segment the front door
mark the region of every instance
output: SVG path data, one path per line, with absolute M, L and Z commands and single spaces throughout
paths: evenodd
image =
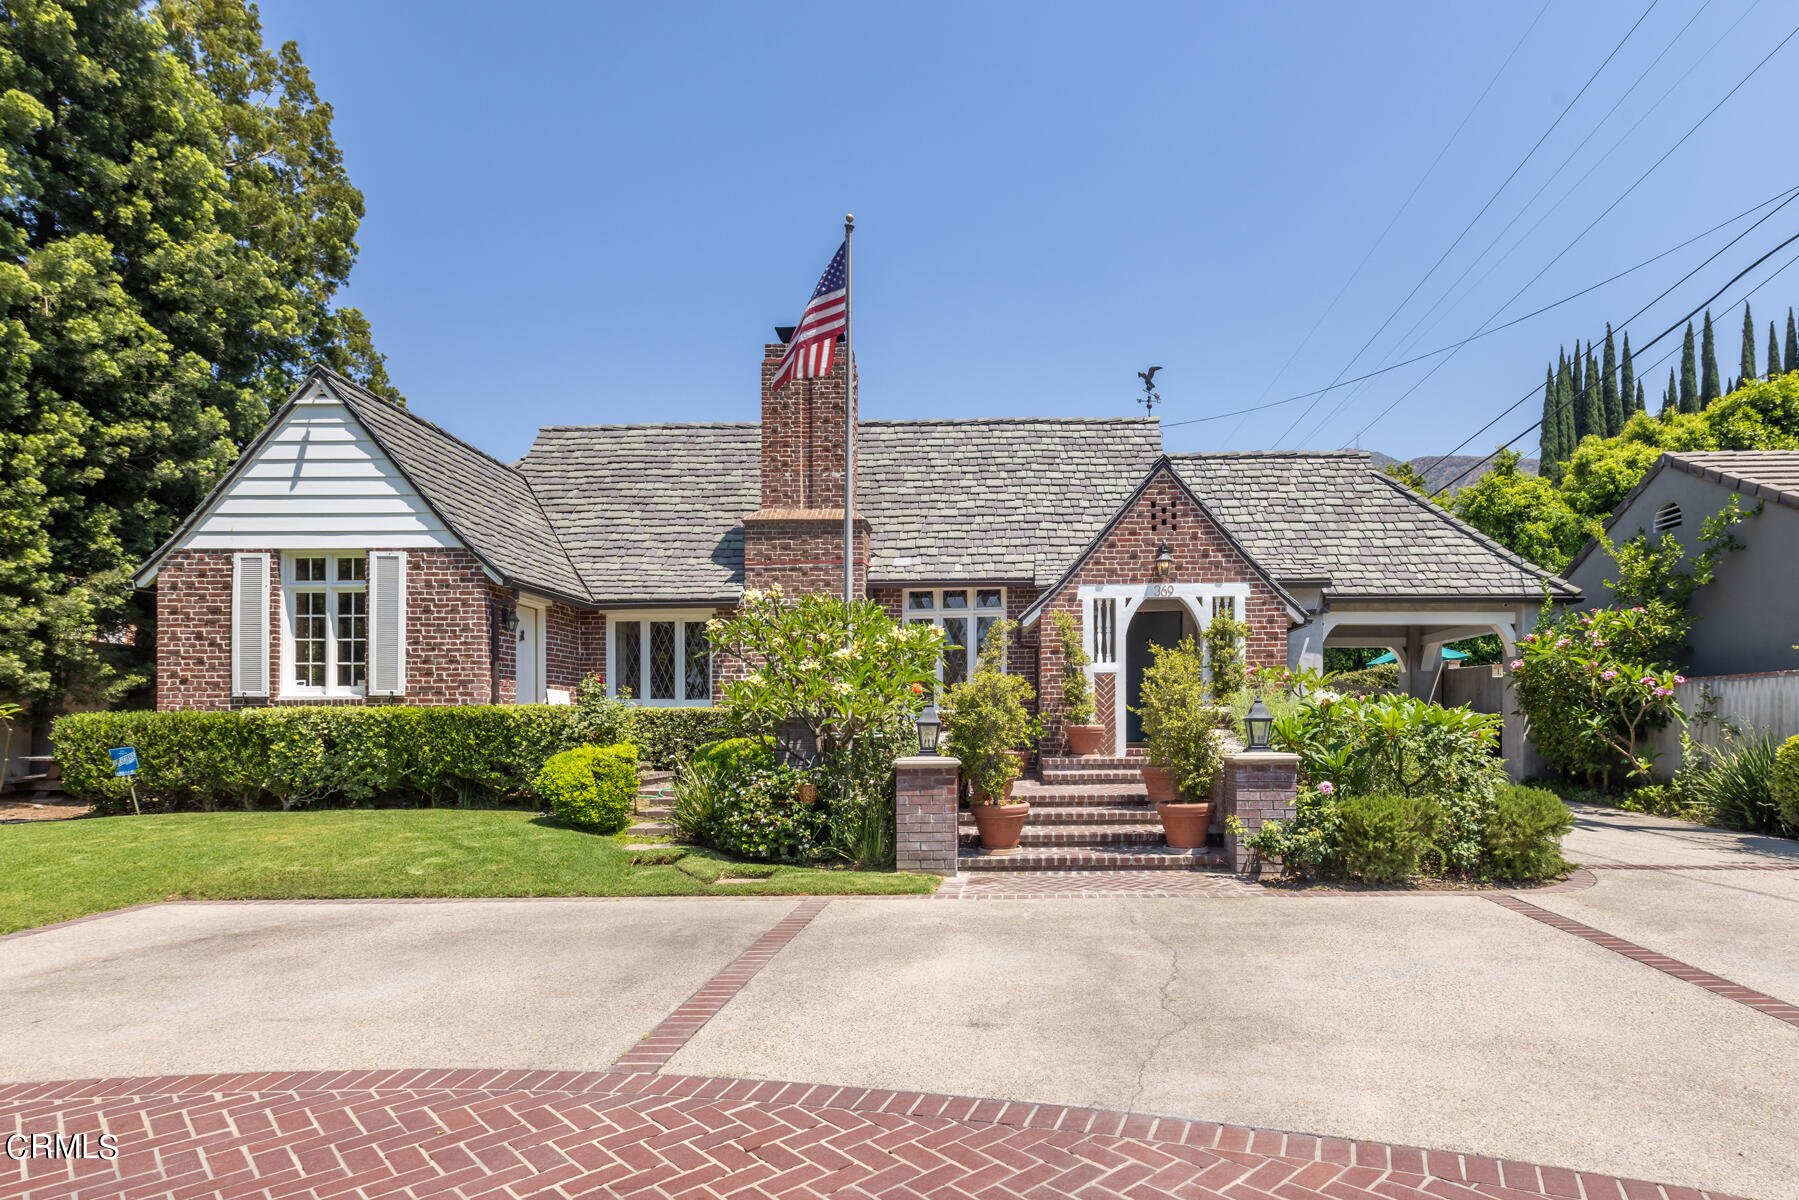
M 1126 743 L 1141 743 L 1144 739 L 1141 719 L 1135 710 L 1139 707 L 1143 673 L 1152 660 L 1149 647 L 1153 644 L 1171 648 L 1179 643 L 1182 632 L 1182 614 L 1178 611 L 1138 612 L 1130 622 L 1125 639 L 1126 667 Z
M 516 648 L 516 697 L 518 703 L 536 703 L 542 700 L 538 668 L 540 636 L 540 614 L 538 610 L 521 604 L 517 609 Z

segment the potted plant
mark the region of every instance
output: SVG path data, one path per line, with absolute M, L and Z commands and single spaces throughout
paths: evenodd
M 1092 662 L 1085 650 L 1080 630 L 1072 614 L 1065 611 L 1058 611 L 1050 615 L 1065 658 L 1062 689 L 1067 750 L 1070 755 L 1081 756 L 1095 754 L 1101 747 L 1105 731 L 1104 724 L 1095 723 L 1096 709 L 1092 682 L 1084 669 Z
M 1029 803 L 1011 800 L 1010 788 L 1022 772 L 1014 747 L 1029 736 L 1033 723 L 1026 706 L 1034 697 L 1034 691 L 1024 678 L 1005 674 L 1001 668 L 1004 642 L 1015 622 L 996 621 L 984 642 L 976 669 L 967 681 L 949 688 L 943 718 L 943 738 L 949 754 L 961 761 L 963 776 L 970 786 L 970 805 L 985 850 L 1016 850 Z
M 1147 764 L 1142 772 L 1150 801 L 1156 805 L 1168 846 L 1185 849 L 1204 846 L 1211 822 L 1212 806 L 1207 797 L 1222 764 L 1224 748 L 1219 730 L 1225 716 L 1208 701 L 1203 661 L 1199 646 L 1188 637 L 1174 648 L 1151 646 L 1154 662 L 1144 671 L 1137 714 L 1142 718 L 1147 747 Z

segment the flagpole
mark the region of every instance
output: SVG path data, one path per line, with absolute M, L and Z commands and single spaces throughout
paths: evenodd
M 852 331 L 851 246 L 854 224 L 853 214 L 847 214 L 845 220 L 845 277 L 844 336 L 846 349 L 844 455 L 844 568 L 843 591 L 846 604 L 854 601 L 854 578 L 855 437 L 856 409 L 854 389 L 856 378 Z

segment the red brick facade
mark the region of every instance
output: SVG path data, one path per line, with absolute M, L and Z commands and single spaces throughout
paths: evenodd
M 1156 582 L 1155 560 L 1159 546 L 1166 541 L 1175 562 L 1170 582 L 1247 584 L 1250 592 L 1246 611 L 1240 615 L 1251 626 L 1246 648 L 1249 666 L 1285 666 L 1289 621 L 1285 604 L 1245 557 L 1203 513 L 1165 466 L 1058 590 L 1043 612 L 1068 611 L 1080 617 L 1079 586 L 1093 584 L 1145 584 Z M 1064 743 L 1060 686 L 1064 660 L 1056 638 L 1039 637 L 1039 695 L 1043 726 L 1042 753 L 1061 753 Z M 1109 734 L 1116 735 L 1114 705 L 1102 704 L 1098 718 L 1107 724 Z
M 842 345 L 835 347 L 832 374 L 820 379 L 793 381 L 775 393 L 769 386 L 786 347 L 777 343 L 766 345 L 761 371 L 761 455 L 760 504 L 763 509 L 838 509 L 840 521 L 844 497 L 845 351 Z

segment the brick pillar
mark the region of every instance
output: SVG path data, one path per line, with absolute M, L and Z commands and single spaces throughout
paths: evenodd
M 1298 758 L 1296 754 L 1264 751 L 1235 753 L 1226 756 L 1223 774 L 1224 817 L 1235 816 L 1244 834 L 1251 833 L 1267 820 L 1290 820 L 1296 812 Z M 1236 873 L 1254 876 L 1263 864 L 1257 855 L 1241 843 L 1243 839 L 1226 824 L 1225 845 Z
M 957 795 L 960 763 L 956 758 L 943 756 L 913 756 L 896 759 L 896 867 L 901 870 L 950 875 L 957 873 Z

